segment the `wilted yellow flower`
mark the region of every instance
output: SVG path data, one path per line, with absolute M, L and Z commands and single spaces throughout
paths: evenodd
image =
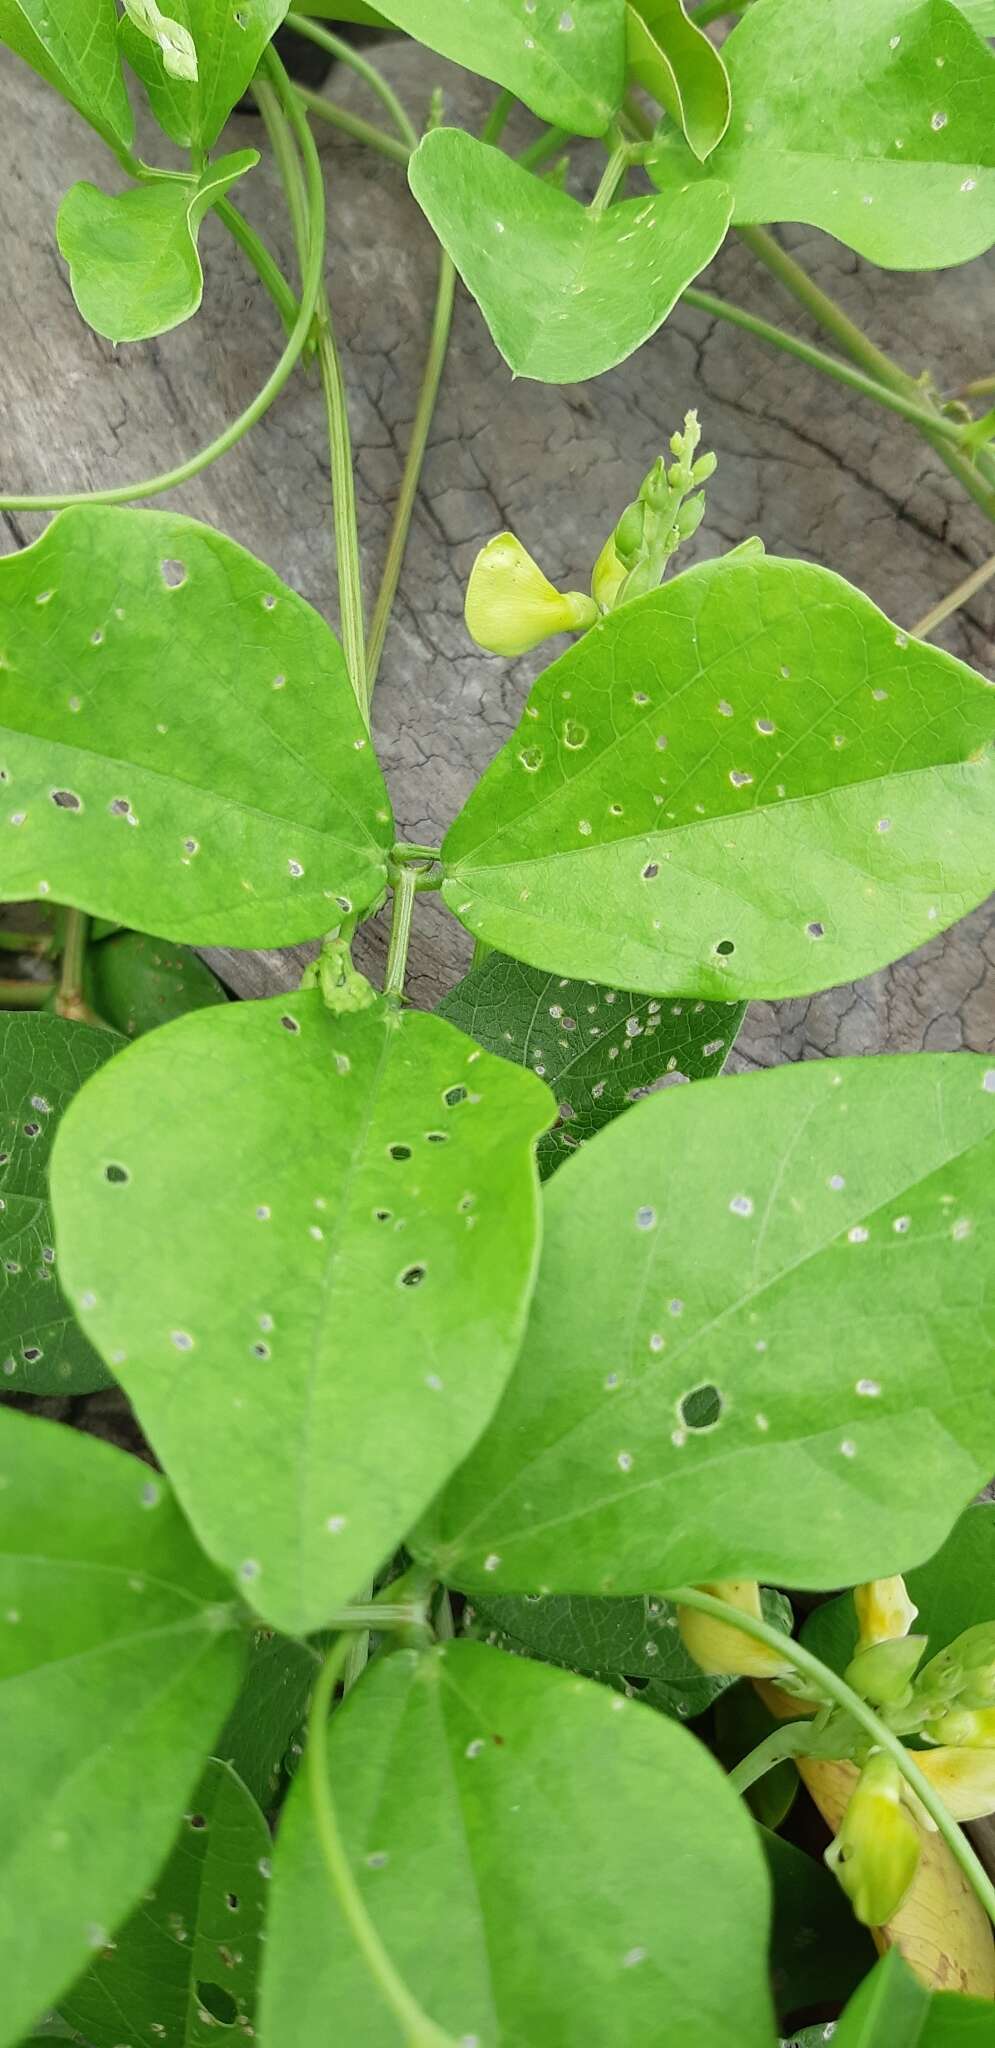
M 979 1819 L 995 1812 L 995 1751 L 989 1748 L 955 1747 L 940 1747 L 916 1752 L 915 1760 L 955 1820 L 961 1822 Z
M 825 1860 L 851 1901 L 856 1918 L 869 1927 L 881 1926 L 894 1915 L 915 1875 L 920 1855 L 920 1836 L 913 1820 L 903 1806 L 901 1795 L 902 1779 L 897 1765 L 884 1753 L 873 1754 L 859 1778 L 834 1841 L 825 1852 Z
M 489 541 L 478 554 L 471 570 L 465 601 L 465 621 L 472 639 L 485 650 L 511 658 L 526 652 L 550 636 L 563 631 L 580 632 L 598 621 L 599 609 L 593 598 L 578 592 L 558 592 L 517 538 L 508 531 Z
M 909 1599 L 903 1577 L 896 1576 L 865 1583 L 854 1588 L 853 1596 L 859 1629 L 858 1649 L 863 1649 L 882 1641 L 906 1636 L 919 1611 Z
M 737 1627 L 694 1609 L 678 1606 L 677 1615 L 680 1633 L 686 1649 L 703 1671 L 710 1675 L 740 1674 L 768 1678 L 789 1673 L 794 1669 L 791 1661 Z M 700 1590 L 732 1605 L 758 1620 L 763 1620 L 759 1587 L 756 1581 L 728 1581 L 705 1584 Z

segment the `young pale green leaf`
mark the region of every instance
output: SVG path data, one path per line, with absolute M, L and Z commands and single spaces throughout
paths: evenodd
M 196 184 L 175 180 L 135 186 L 111 196 L 87 181 L 74 185 L 63 199 L 57 219 L 58 248 L 69 265 L 72 293 L 82 316 L 94 330 L 116 343 L 138 341 L 166 332 L 189 318 L 201 304 L 204 281 L 196 239 L 208 209 L 259 160 L 257 150 L 238 151 L 209 166 Z
M 410 187 L 483 314 L 498 349 L 514 373 L 557 384 L 592 378 L 622 361 L 661 325 L 681 293 L 719 248 L 730 218 L 731 197 L 718 182 L 688 183 L 682 197 L 627 199 L 598 214 L 528 171 L 500 151 L 459 130 L 442 128 L 425 135 L 409 166 Z
M 121 1056 L 114 1088 L 88 1088 L 63 1126 L 53 1163 L 53 1199 L 68 1290 L 98 1348 L 119 1376 L 207 1551 L 239 1576 L 262 1618 L 291 1634 L 314 1631 L 376 1571 L 478 1436 L 496 1404 L 520 1343 L 538 1252 L 539 1202 L 533 1145 L 554 1107 L 542 1081 L 482 1052 L 444 1020 L 399 1010 L 385 999 L 363 1011 L 335 1017 L 316 992 L 197 1013 L 141 1040 Z
M 695 156 L 703 162 L 719 143 L 728 127 L 731 107 L 730 84 L 723 59 L 710 39 L 685 15 L 683 0 L 637 0 L 626 7 L 628 70 L 631 77 L 658 101 L 678 124 Z
M 227 1723 L 215 1745 L 218 1757 L 229 1762 L 262 1808 L 269 1810 L 279 1793 L 284 1774 L 295 1762 L 293 1744 L 298 1738 L 302 1747 L 310 1692 L 321 1663 L 321 1654 L 315 1647 L 262 1628 L 253 1635 L 245 1680 Z
M 798 1065 L 666 1092 L 603 1131 L 556 1175 L 544 1192 L 544 1249 L 525 1345 L 493 1423 L 432 1512 L 416 1544 L 453 1583 L 468 1590 L 630 1593 L 746 1576 L 788 1585 L 827 1588 L 885 1575 L 931 1553 L 995 1463 L 992 1297 L 995 1286 L 995 1067 L 978 1055 L 926 1055 Z
M 444 841 L 445 900 L 476 937 L 540 966 L 657 993 L 667 988 L 703 998 L 798 995 L 868 973 L 954 922 L 988 893 L 995 873 L 995 693 L 974 670 L 900 632 L 862 595 L 829 571 L 793 560 L 726 558 L 705 563 L 606 618 L 537 680 L 518 729 L 470 797 Z
M 558 1123 L 540 1142 L 537 1155 L 544 1180 L 574 1150 L 634 1102 L 668 1085 L 717 1075 L 728 1055 L 743 1017 L 746 1005 L 658 999 L 547 974 L 494 952 L 450 991 L 437 1010 L 488 1050 L 539 1074 L 558 1098 Z
M 832 0 L 755 0 L 722 47 L 732 88 L 732 117 L 724 140 L 709 161 L 709 173 L 732 188 L 734 223 L 801 221 L 830 232 L 872 261 L 896 269 L 927 269 L 966 262 L 995 242 L 995 56 L 981 47 L 975 30 L 951 0 Z M 695 173 L 694 159 L 676 136 L 647 167 L 663 191 L 671 191 Z
M 759 1834 L 769 1866 L 773 1890 L 773 1919 L 770 1960 L 772 1988 L 778 2013 L 786 2019 L 796 2012 L 841 2005 L 874 1966 L 875 1952 L 869 1931 L 856 1921 L 847 1898 L 823 1862 L 763 1827 Z
M 61 1115 L 84 1081 L 120 1048 L 121 1041 L 114 1033 L 41 1015 L 3 1014 L 0 1018 L 0 1365 L 0 1391 L 24 1394 L 79 1394 L 108 1385 L 111 1376 L 78 1325 L 61 1293 L 55 1261 L 55 1233 L 48 1200 L 48 1159 Z
M 705 1748 L 671 1721 L 586 1680 L 465 1641 L 379 1659 L 333 1718 L 328 1741 L 329 1774 L 352 1870 L 388 1955 L 424 2009 L 453 2039 L 489 2048 L 528 2042 L 564 2048 L 586 2040 L 610 2048 L 659 2040 L 662 2013 L 669 2041 L 695 2048 L 768 2048 L 772 2035 L 764 1959 L 767 1879 L 752 1823 Z M 329 2011 L 350 2015 L 350 2037 L 367 2048 L 395 2048 L 399 2029 L 331 1896 L 302 1777 L 291 1792 L 277 1847 L 259 2029 L 269 2048 L 292 2048 L 323 2037 Z
M 59 2004 L 61 2012 L 92 2048 L 121 2048 L 123 2035 L 132 2048 L 211 2048 L 220 2025 L 252 2029 L 272 1840 L 262 1812 L 230 1766 L 212 1759 L 195 1790 L 171 1854 L 150 1893 Z
M 0 0 L 0 39 L 67 100 L 113 149 L 131 145 L 135 124 L 122 76 L 117 45 L 115 0 L 33 0 Z
M 138 932 L 119 933 L 90 948 L 87 957 L 85 977 L 87 999 L 95 1013 L 129 1039 L 196 1009 L 224 1005 L 227 999 L 221 984 L 191 948 L 170 945 Z
M 3 1706 L 5 1823 L 0 1851 L 0 1968 L 4 1987 L 0 2043 L 7 2048 L 71 1983 L 140 1898 L 167 1854 L 185 1801 L 236 1692 L 244 1662 L 244 1634 L 225 1582 L 205 1560 L 180 1516 L 165 1480 L 140 1462 L 86 1435 L 9 1410 L 0 1410 L 0 1694 Z
M 340 646 L 320 616 L 246 551 L 206 525 L 172 514 L 86 506 L 58 514 L 37 543 L 0 560 L 0 815 L 0 892 L 8 898 L 48 895 L 121 923 L 193 943 L 264 947 L 317 936 L 349 909 L 364 910 L 383 892 L 393 827 L 386 791 L 351 690 Z
M 494 1643 L 509 1653 L 528 1656 L 593 1677 L 675 1718 L 686 1719 L 704 1712 L 733 1679 L 705 1675 L 686 1650 L 677 1630 L 675 1610 L 669 1603 L 649 1596 L 629 1600 L 591 1599 L 566 1596 L 507 1596 L 490 1599 L 485 1596 L 466 1608 L 463 1627 L 468 1635 Z
M 602 135 L 618 108 L 622 97 L 625 59 L 624 0 L 579 0 L 572 7 L 558 0 L 486 0 L 486 6 L 457 0 L 378 0 L 378 12 L 425 46 L 508 89 L 544 120 L 583 135 Z M 335 8 L 326 7 L 318 11 L 335 14 Z
M 909 1596 L 919 1611 L 913 1630 L 928 1637 L 928 1655 L 935 1656 L 968 1628 L 995 1619 L 995 1504 L 987 1502 L 969 1506 L 931 1559 L 908 1572 L 906 1580 Z M 815 1608 L 805 1622 L 801 1640 L 823 1661 L 842 1674 L 856 1650 L 858 1631 L 852 1595 L 848 1592 Z
M 266 46 L 287 12 L 287 0 L 228 0 L 167 0 L 167 13 L 192 35 L 197 57 L 197 78 L 191 81 L 170 76 L 165 70 L 160 49 L 129 20 L 122 21 L 120 34 L 125 56 L 144 84 L 155 117 L 167 135 L 180 147 L 213 148 L 231 111 L 248 86 Z

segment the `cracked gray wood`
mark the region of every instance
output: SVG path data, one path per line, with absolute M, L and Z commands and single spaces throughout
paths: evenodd
M 770 549 L 826 563 L 858 583 L 897 620 L 910 625 L 993 549 L 988 523 L 910 427 L 740 332 L 681 307 L 641 354 L 597 382 L 560 390 L 510 378 L 471 303 L 459 293 L 450 358 L 375 705 L 375 730 L 403 836 L 434 844 L 514 723 L 528 684 L 549 650 L 512 665 L 479 654 L 461 621 L 465 579 L 478 545 L 498 528 L 512 526 L 554 579 L 582 588 L 606 531 L 687 407 L 695 404 L 720 462 L 691 561 L 760 531 Z M 6 175 L 0 194 L 0 289 L 4 306 L 2 472 L 4 490 L 73 489 L 120 483 L 167 467 L 211 439 L 264 381 L 280 343 L 273 307 L 213 218 L 202 236 L 207 280 L 202 314 L 161 340 L 114 350 L 78 320 L 53 234 L 57 201 L 74 178 L 121 182 L 100 144 L 22 65 L 0 52 Z M 330 200 L 329 285 L 344 361 L 355 448 L 367 601 L 371 605 L 419 382 L 434 290 L 436 248 L 397 168 L 320 129 Z M 995 907 L 989 906 L 912 957 L 856 986 L 801 1001 L 752 1005 L 732 1063 L 741 1068 L 833 1053 L 928 1047 L 995 1048 Z M 258 429 L 220 463 L 162 502 L 214 523 L 255 551 L 335 622 L 327 452 L 315 374 L 297 376 Z M 990 260 L 938 276 L 880 274 L 827 238 L 799 228 L 786 236 L 805 264 L 873 336 L 915 370 L 929 362 L 946 388 L 991 369 L 995 268 Z M 381 63 L 420 118 L 436 82 L 445 82 L 447 118 L 479 126 L 491 93 L 463 73 L 404 44 L 386 43 Z M 432 1005 L 465 965 L 469 941 L 432 899 L 419 899 L 408 986 L 417 1004 Z M 715 291 L 809 334 L 804 320 L 732 236 L 706 278 Z M 210 956 L 235 989 L 255 994 L 293 985 L 309 949 Z M 985 670 L 995 661 L 995 595 L 984 591 L 935 637 Z M 275 179 L 264 163 L 238 196 L 288 268 L 291 251 Z M 379 979 L 387 942 L 382 918 L 359 934 L 358 964 Z M 369 116 L 372 108 L 357 78 L 337 72 L 333 90 L 342 103 Z M 44 519 L 15 515 L 0 532 L 0 549 L 34 538 Z M 260 140 L 257 122 L 241 116 L 231 124 L 231 147 Z M 596 160 L 589 149 L 574 159 L 582 181 Z

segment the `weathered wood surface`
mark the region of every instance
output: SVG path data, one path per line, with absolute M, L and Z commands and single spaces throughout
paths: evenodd
M 911 428 L 738 332 L 682 308 L 636 358 L 596 383 L 560 390 L 510 379 L 470 301 L 460 295 L 449 366 L 375 705 L 376 735 L 403 835 L 434 844 L 513 724 L 538 657 L 512 665 L 480 656 L 469 643 L 460 617 L 465 576 L 479 543 L 498 528 L 513 526 L 553 576 L 581 586 L 606 530 L 687 406 L 695 404 L 720 459 L 705 524 L 688 554 L 703 557 L 758 531 L 772 551 L 801 554 L 851 576 L 900 623 L 911 624 L 995 547 L 992 530 Z M 0 105 L 6 173 L 0 192 L 1 467 L 4 490 L 84 489 L 153 474 L 210 440 L 264 380 L 280 342 L 275 313 L 238 252 L 211 220 L 204 235 L 207 285 L 201 316 L 159 341 L 115 351 L 81 325 L 55 245 L 53 221 L 60 194 L 78 176 L 115 186 L 118 175 L 94 137 L 17 62 L 0 52 Z M 435 248 L 398 169 L 322 131 L 331 207 L 329 284 L 345 362 L 355 449 L 368 600 L 372 600 L 422 365 L 434 284 Z M 736 1056 L 740 1065 L 881 1049 L 995 1046 L 995 909 L 992 905 L 908 960 L 852 988 L 797 1002 L 752 1005 Z M 335 618 L 322 405 L 314 377 L 297 377 L 255 433 L 213 469 L 161 502 L 215 523 L 270 562 L 293 587 Z M 876 273 L 829 239 L 798 229 L 788 236 L 808 266 L 862 324 L 912 368 L 930 362 L 947 387 L 991 368 L 995 275 L 991 261 L 935 277 Z M 469 944 L 435 902 L 421 900 L 411 954 L 411 994 L 428 1006 L 463 968 Z M 449 118 L 479 120 L 488 95 L 465 75 L 401 44 L 386 46 L 383 66 L 420 112 L 435 81 L 445 79 Z M 732 238 L 707 279 L 719 293 L 793 323 L 795 313 Z M 291 985 L 307 952 L 212 955 L 233 988 L 253 994 Z M 986 591 L 936 637 L 989 673 L 995 660 L 995 597 Z M 246 208 L 288 264 L 288 240 L 275 183 L 263 166 L 242 188 Z M 359 935 L 358 962 L 376 978 L 386 936 L 379 921 Z M 45 521 L 17 515 L 0 528 L 0 550 L 33 538 Z M 357 111 L 370 112 L 358 81 L 339 75 L 335 93 Z M 232 147 L 259 139 L 256 122 L 234 122 Z

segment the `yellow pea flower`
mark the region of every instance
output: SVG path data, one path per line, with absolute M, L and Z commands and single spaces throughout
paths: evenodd
M 958 1747 L 941 1747 L 916 1752 L 915 1761 L 941 1798 L 953 1818 L 960 1823 L 981 1818 L 995 1812 L 995 1751 L 990 1748 Z
M 703 1671 L 710 1675 L 739 1674 L 769 1678 L 792 1672 L 794 1667 L 788 1659 L 781 1657 L 770 1647 L 728 1623 L 694 1609 L 678 1606 L 677 1615 L 679 1630 L 686 1649 Z M 763 1619 L 759 1587 L 756 1581 L 728 1581 L 705 1584 L 700 1590 L 726 1602 L 759 1620 Z
M 895 1914 L 914 1877 L 920 1857 L 920 1836 L 913 1820 L 903 1806 L 901 1795 L 902 1779 L 896 1763 L 880 1751 L 871 1756 L 858 1781 L 845 1812 L 837 1835 L 825 1854 L 825 1861 L 850 1899 L 856 1918 L 869 1927 L 882 1926 Z
M 600 612 L 593 598 L 578 592 L 560 592 L 552 585 L 518 539 L 508 531 L 490 540 L 475 558 L 468 583 L 465 604 L 465 622 L 472 639 L 487 651 L 507 657 L 522 655 L 552 635 L 565 631 L 580 632 L 597 622 Z
M 883 1641 L 906 1636 L 919 1611 L 909 1599 L 903 1577 L 896 1576 L 865 1583 L 854 1588 L 853 1596 L 859 1629 L 858 1648 L 862 1650 Z

